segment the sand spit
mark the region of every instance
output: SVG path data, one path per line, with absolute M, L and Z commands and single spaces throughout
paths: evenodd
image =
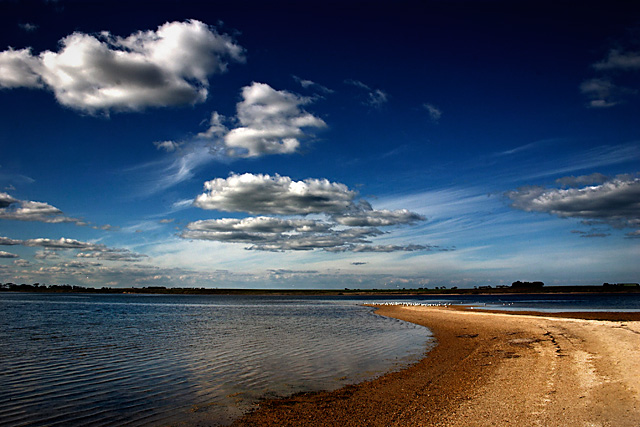
M 235 422 L 235 426 L 550 426 L 597 426 L 640 427 L 640 322 L 637 314 L 628 315 L 633 321 L 607 321 L 513 314 L 489 313 L 452 307 L 384 306 L 377 313 L 427 326 L 432 330 L 439 344 L 419 363 L 403 371 L 389 374 L 377 379 L 331 392 L 301 394 L 289 398 L 263 401 L 258 409 Z

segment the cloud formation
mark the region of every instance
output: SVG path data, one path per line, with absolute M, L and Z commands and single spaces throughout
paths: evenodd
M 594 174 L 579 176 L 570 176 L 561 178 L 556 180 L 557 183 L 565 187 L 573 187 L 582 185 L 586 185 L 601 184 L 609 180 L 610 178 L 600 173 L 592 173 Z
M 384 91 L 380 89 L 373 89 L 369 86 L 362 82 L 357 80 L 347 79 L 345 83 L 359 88 L 364 90 L 367 94 L 366 98 L 363 102 L 363 104 L 376 109 L 380 109 L 383 105 L 387 103 L 389 98 L 388 94 Z
M 19 256 L 15 254 L 3 251 L 0 251 L 0 258 L 8 259 L 19 258 Z
M 23 244 L 21 240 L 12 239 L 7 237 L 4 237 L 0 236 L 0 245 L 3 246 L 11 246 Z
M 0 193 L 0 209 L 2 209 L 8 207 L 12 204 L 19 202 L 19 201 L 8 194 L 6 193 Z
M 143 164 L 128 171 L 146 170 L 152 176 L 146 179 L 152 183 L 144 189 L 145 195 L 166 189 L 193 177 L 195 170 L 213 161 L 225 162 L 235 158 L 255 158 L 268 155 L 291 154 L 300 151 L 302 141 L 314 137 L 310 129 L 327 127 L 323 120 L 305 111 L 302 106 L 311 102 L 311 98 L 302 97 L 287 91 L 278 91 L 265 84 L 255 82 L 241 89 L 243 100 L 236 105 L 236 117 L 226 117 L 216 112 L 212 113 L 207 125 L 207 129 L 181 141 L 157 141 L 153 143 L 157 149 L 167 152 L 170 156 L 160 161 Z
M 231 243 L 238 243 L 253 244 L 245 249 L 251 250 L 274 251 L 304 251 L 318 249 L 328 250 L 333 248 L 351 246 L 357 243 L 367 243 L 370 237 L 383 234 L 380 230 L 373 228 L 361 228 L 336 230 L 332 228 L 333 224 L 313 220 L 301 219 L 286 220 L 278 218 L 260 217 L 251 217 L 240 220 L 230 219 L 199 221 L 187 225 L 187 230 L 182 233 L 181 237 L 188 239 L 207 240 Z
M 17 199 L 6 193 L 0 193 L 0 219 L 26 221 L 34 221 L 48 223 L 70 223 L 79 226 L 90 226 L 95 229 L 110 230 L 114 228 L 110 225 L 95 225 L 81 219 L 65 216 L 61 210 L 47 203 L 34 201 L 22 200 Z
M 266 84 L 255 82 L 242 89 L 242 101 L 237 104 L 237 116 L 240 126 L 231 130 L 224 135 L 224 144 L 227 150 L 227 154 L 234 157 L 255 157 L 272 154 L 286 154 L 298 151 L 300 144 L 300 139 L 310 136 L 304 129 L 326 127 L 326 123 L 321 119 L 305 111 L 300 107 L 312 101 L 308 98 L 301 97 L 287 91 L 278 91 Z M 215 129 L 220 129 L 219 121 L 211 121 Z
M 383 226 L 388 226 L 404 224 L 410 224 L 425 220 L 424 216 L 418 214 L 405 209 L 390 211 L 392 210 L 374 210 L 367 206 L 367 208 L 354 212 L 350 212 L 345 214 L 333 216 L 334 220 L 340 224 L 352 227 L 361 227 L 370 226 L 374 227 Z
M 79 258 L 93 258 L 101 260 L 128 262 L 136 262 L 148 257 L 146 255 L 132 252 L 126 249 L 106 248 L 99 248 L 98 250 L 92 249 L 87 249 L 92 251 L 90 252 L 80 252 L 75 256 Z
M 323 249 L 328 250 L 339 247 L 344 247 L 358 243 L 367 243 L 369 237 L 383 233 L 377 229 L 344 230 L 334 230 L 330 229 L 324 232 L 298 231 L 273 233 L 267 232 L 255 232 L 233 231 L 226 232 L 216 231 L 187 230 L 180 236 L 186 239 L 209 240 L 230 243 L 236 243 L 253 244 L 245 249 L 251 250 L 272 251 L 307 251 L 317 249 Z
M 324 86 L 311 80 L 303 79 L 297 76 L 293 75 L 293 79 L 305 89 L 311 89 L 328 94 L 334 93 L 335 91 Z
M 38 25 L 31 23 L 19 23 L 18 26 L 23 30 L 27 32 L 32 32 L 36 31 L 39 27 Z
M 437 247 L 436 246 L 414 245 L 416 244 L 402 246 L 398 245 L 370 245 L 358 244 L 356 245 L 349 245 L 327 249 L 331 252 L 347 252 L 345 251 L 360 253 L 364 252 L 385 253 L 401 251 L 408 252 L 430 250 Z
M 27 221 L 36 221 L 48 223 L 73 223 L 79 225 L 89 225 L 80 219 L 65 216 L 61 210 L 44 202 L 28 201 L 16 199 L 6 193 L 0 193 L 0 219 Z
M 331 182 L 325 179 L 314 179 L 310 178 L 302 181 L 294 181 L 289 177 L 246 173 L 241 175 L 232 174 L 227 178 L 218 178 L 205 182 L 204 187 L 206 191 L 195 199 L 194 205 L 203 209 L 230 212 L 245 212 L 251 214 L 305 215 L 315 213 L 341 213 L 350 209 L 354 204 L 356 193 L 343 184 Z
M 607 78 L 594 78 L 584 81 L 580 86 L 580 90 L 589 100 L 589 106 L 593 108 L 605 108 L 612 107 L 620 103 L 620 93 L 624 91 Z
M 546 188 L 538 186 L 525 188 L 505 193 L 512 202 L 511 207 L 529 212 L 542 212 L 566 218 L 580 218 L 606 224 L 620 228 L 640 228 L 640 178 L 622 175 L 597 185 L 593 185 L 579 188 Z M 580 182 L 580 178 L 574 178 L 573 181 Z
M 282 218 L 266 216 L 250 217 L 241 219 L 231 218 L 195 221 L 188 224 L 180 237 L 188 239 L 250 244 L 246 249 L 268 251 L 304 251 L 318 249 L 334 252 L 383 252 L 425 250 L 431 247 L 418 245 L 401 246 L 397 245 L 379 246 L 371 244 L 371 238 L 385 233 L 376 227 L 410 224 L 424 220 L 424 216 L 405 210 L 375 210 L 365 200 L 357 200 L 357 193 L 343 184 L 332 182 L 325 179 L 307 179 L 303 181 L 293 181 L 290 177 L 247 174 L 242 175 L 232 174 L 227 179 L 219 178 L 205 183 L 206 192 L 195 198 L 194 205 L 204 209 L 231 212 L 242 212 L 261 215 L 285 215 L 290 216 L 323 215 L 327 220 L 303 218 Z
M 285 219 L 261 216 L 259 217 L 251 217 L 240 219 L 229 218 L 213 220 L 203 220 L 192 222 L 187 226 L 191 230 L 213 232 L 246 232 L 269 233 L 273 234 L 277 233 L 292 232 L 320 232 L 327 231 L 331 225 L 319 221 L 304 219 Z
M 593 68 L 600 71 L 609 70 L 640 70 L 640 52 L 628 52 L 618 49 L 611 49 L 606 59 L 597 63 L 593 64 Z
M 599 238 L 606 237 L 610 236 L 610 233 L 604 233 L 600 232 L 592 231 L 572 230 L 571 233 L 577 234 L 581 237 L 586 238 Z
M 10 48 L 0 53 L 0 88 L 41 88 L 51 90 L 61 105 L 89 112 L 114 110 L 139 110 L 149 107 L 158 107 L 199 103 L 208 98 L 209 76 L 226 71 L 229 61 L 244 62 L 244 50 L 228 36 L 219 34 L 215 29 L 197 20 L 170 22 L 158 27 L 156 31 L 140 31 L 125 38 L 113 35 L 106 31 L 93 35 L 76 32 L 60 40 L 59 52 L 45 51 L 35 56 L 29 48 L 15 50 Z
M 580 90 L 589 100 L 588 106 L 592 108 L 607 108 L 615 106 L 624 102 L 625 97 L 638 93 L 637 88 L 624 87 L 619 84 L 621 75 L 640 70 L 640 52 L 626 51 L 623 49 L 616 48 L 609 50 L 606 58 L 596 63 L 592 64 L 592 68 L 599 74 L 599 77 L 589 79 L 582 82 L 580 86 Z
M 432 104 L 426 103 L 422 105 L 427 111 L 431 120 L 436 123 L 439 122 L 439 121 L 442 116 L 442 111 L 438 108 Z
M 21 245 L 28 246 L 36 246 L 55 249 L 71 249 L 94 250 L 106 247 L 104 245 L 85 242 L 67 238 L 54 239 L 42 238 L 37 238 L 33 239 L 29 239 L 22 241 Z
M 163 150 L 167 152 L 173 152 L 180 148 L 181 144 L 173 141 L 167 141 L 157 141 L 153 143 L 156 147 L 159 150 Z
M 0 237 L 0 245 L 5 245 L 9 246 L 16 245 L 20 245 L 28 247 L 40 247 L 45 248 L 45 251 L 40 252 L 36 255 L 36 259 L 58 258 L 56 251 L 63 250 L 79 250 L 87 252 L 77 254 L 77 257 L 84 258 L 95 258 L 103 260 L 131 262 L 135 262 L 147 257 L 146 255 L 133 252 L 127 249 L 119 248 L 110 248 L 103 244 L 79 241 L 74 239 L 66 238 L 55 239 L 43 238 L 38 238 L 22 240 L 13 239 L 5 237 Z

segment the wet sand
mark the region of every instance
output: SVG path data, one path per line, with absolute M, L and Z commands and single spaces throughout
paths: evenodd
M 617 320 L 591 320 L 524 314 L 489 313 L 458 308 L 383 306 L 376 313 L 428 326 L 439 343 L 422 361 L 407 369 L 386 375 L 377 379 L 329 392 L 299 394 L 285 399 L 265 400 L 257 409 L 235 422 L 235 426 L 577 426 L 640 426 L 640 317 L 639 313 L 616 314 L 609 317 Z

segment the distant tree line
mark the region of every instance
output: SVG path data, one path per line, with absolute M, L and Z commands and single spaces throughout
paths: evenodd
M 528 288 L 539 289 L 543 287 L 544 283 L 540 281 L 528 282 L 517 281 L 512 283 L 512 288 Z
M 511 286 L 501 285 L 494 287 L 488 285 L 476 286 L 472 289 L 440 286 L 433 289 L 423 288 L 381 289 L 356 289 L 344 288 L 344 290 L 328 289 L 246 289 L 173 287 L 155 286 L 114 288 L 108 287 L 96 288 L 65 284 L 61 285 L 47 285 L 38 283 L 30 284 L 0 283 L 0 292 L 77 293 L 116 294 L 176 294 L 213 295 L 357 295 L 409 295 L 472 294 L 489 293 L 496 294 L 581 292 L 585 293 L 602 292 L 628 292 L 635 293 L 640 292 L 640 285 L 636 283 L 619 283 L 613 284 L 605 283 L 600 286 L 551 286 L 545 287 L 543 282 L 529 282 L 515 281 Z
M 15 284 L 10 282 L 8 283 L 0 283 L 0 291 L 25 292 L 96 292 L 98 289 L 66 284 L 62 285 L 47 285 L 38 283 L 30 284 Z
M 134 293 L 138 292 L 143 293 L 159 293 L 172 290 L 165 287 L 154 287 L 154 286 L 138 288 L 110 288 L 108 287 L 96 288 L 65 284 L 61 285 L 49 285 L 37 283 L 31 284 L 16 284 L 8 282 L 10 283 L 0 283 L 0 291 L 21 292 L 47 292 L 60 293 L 64 292 L 87 293 L 120 293 L 127 292 Z M 176 288 L 176 290 L 187 290 L 191 288 Z

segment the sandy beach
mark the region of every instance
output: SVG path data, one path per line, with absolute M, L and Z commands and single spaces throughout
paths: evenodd
M 447 307 L 383 306 L 376 313 L 424 325 L 433 331 L 438 344 L 423 360 L 408 369 L 388 374 L 374 380 L 328 392 L 299 394 L 288 398 L 263 401 L 257 409 L 235 422 L 235 426 L 505 426 L 640 426 L 640 317 L 637 313 L 592 315 L 590 320 L 571 317 L 590 317 L 582 314 L 559 315 L 554 317 L 546 315 L 491 313 Z

